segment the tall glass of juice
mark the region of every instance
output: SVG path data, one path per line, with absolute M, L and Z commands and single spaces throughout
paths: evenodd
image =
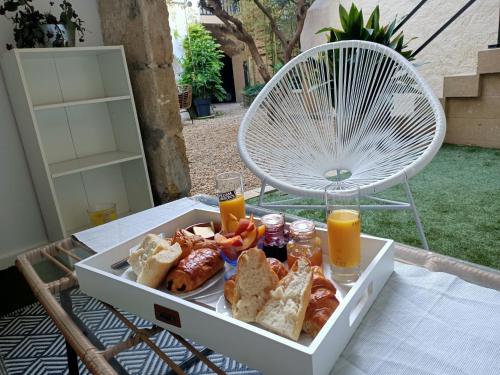
M 241 173 L 237 172 L 227 172 L 216 175 L 216 187 L 219 204 L 221 218 L 222 232 L 225 233 L 230 233 L 236 231 L 238 224 L 238 220 L 245 217 L 245 203 L 243 193 L 243 178 Z
M 361 240 L 361 223 L 359 199 L 359 188 L 355 188 L 350 190 L 341 189 L 337 182 L 325 188 L 325 202 L 327 209 L 327 218 L 329 257 L 333 278 L 340 283 L 349 285 L 357 281 L 360 272 L 361 252 L 360 246 Z

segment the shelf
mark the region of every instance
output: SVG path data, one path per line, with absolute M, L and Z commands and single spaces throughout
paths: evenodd
M 52 178 L 60 177 L 93 169 L 104 167 L 133 160 L 142 158 L 142 155 L 128 152 L 115 151 L 113 152 L 108 152 L 75 159 L 49 164 L 49 168 Z
M 127 100 L 131 99 L 129 95 L 121 96 L 89 99 L 83 100 L 63 102 L 48 104 L 40 105 L 36 105 L 32 108 L 36 111 L 52 109 L 68 107 L 74 106 L 83 105 L 103 103 L 116 101 Z

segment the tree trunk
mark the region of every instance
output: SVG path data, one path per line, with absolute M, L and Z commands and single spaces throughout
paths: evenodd
M 172 66 L 173 54 L 168 19 L 168 9 L 165 1 L 145 0 L 98 0 L 104 43 L 108 45 L 124 45 L 144 145 L 155 202 L 160 203 L 176 199 L 189 193 L 191 185 L 189 170 L 179 111 L 175 78 Z

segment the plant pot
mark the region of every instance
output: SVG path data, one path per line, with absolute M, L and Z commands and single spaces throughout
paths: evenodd
M 254 100 L 257 96 L 257 94 L 253 95 L 248 95 L 244 93 L 242 94 L 243 98 L 243 106 L 246 108 L 250 107 L 250 106 Z
M 45 43 L 39 47 L 71 47 L 75 46 L 75 32 L 74 28 L 66 28 L 65 25 L 59 24 L 45 24 L 40 26 L 45 35 L 44 39 Z
M 209 99 L 201 98 L 197 98 L 193 100 L 196 110 L 198 117 L 205 117 L 210 115 L 211 113 L 211 100 Z

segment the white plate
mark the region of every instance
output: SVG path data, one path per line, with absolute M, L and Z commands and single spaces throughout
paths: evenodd
M 182 293 L 174 293 L 170 291 L 163 284 L 157 289 L 166 293 L 171 294 L 184 299 L 199 295 L 202 292 L 208 289 L 219 281 L 224 275 L 224 268 L 213 276 L 202 285 L 198 288 L 190 292 Z M 138 277 L 132 269 L 132 267 L 128 267 L 120 276 L 129 280 L 136 281 Z M 142 241 L 142 239 L 140 243 L 130 248 L 129 253 L 130 255 L 138 250 Z M 160 233 L 158 234 L 161 238 L 165 238 L 165 233 Z
M 178 297 L 186 299 L 186 298 L 190 298 L 200 294 L 211 287 L 215 284 L 221 279 L 223 278 L 224 274 L 224 269 L 220 271 L 198 288 L 192 291 L 184 293 L 174 293 L 170 291 L 163 285 L 158 288 L 157 289 L 169 294 L 174 295 Z M 124 278 L 129 280 L 136 281 L 137 275 L 133 271 L 131 267 L 128 267 L 120 276 Z

